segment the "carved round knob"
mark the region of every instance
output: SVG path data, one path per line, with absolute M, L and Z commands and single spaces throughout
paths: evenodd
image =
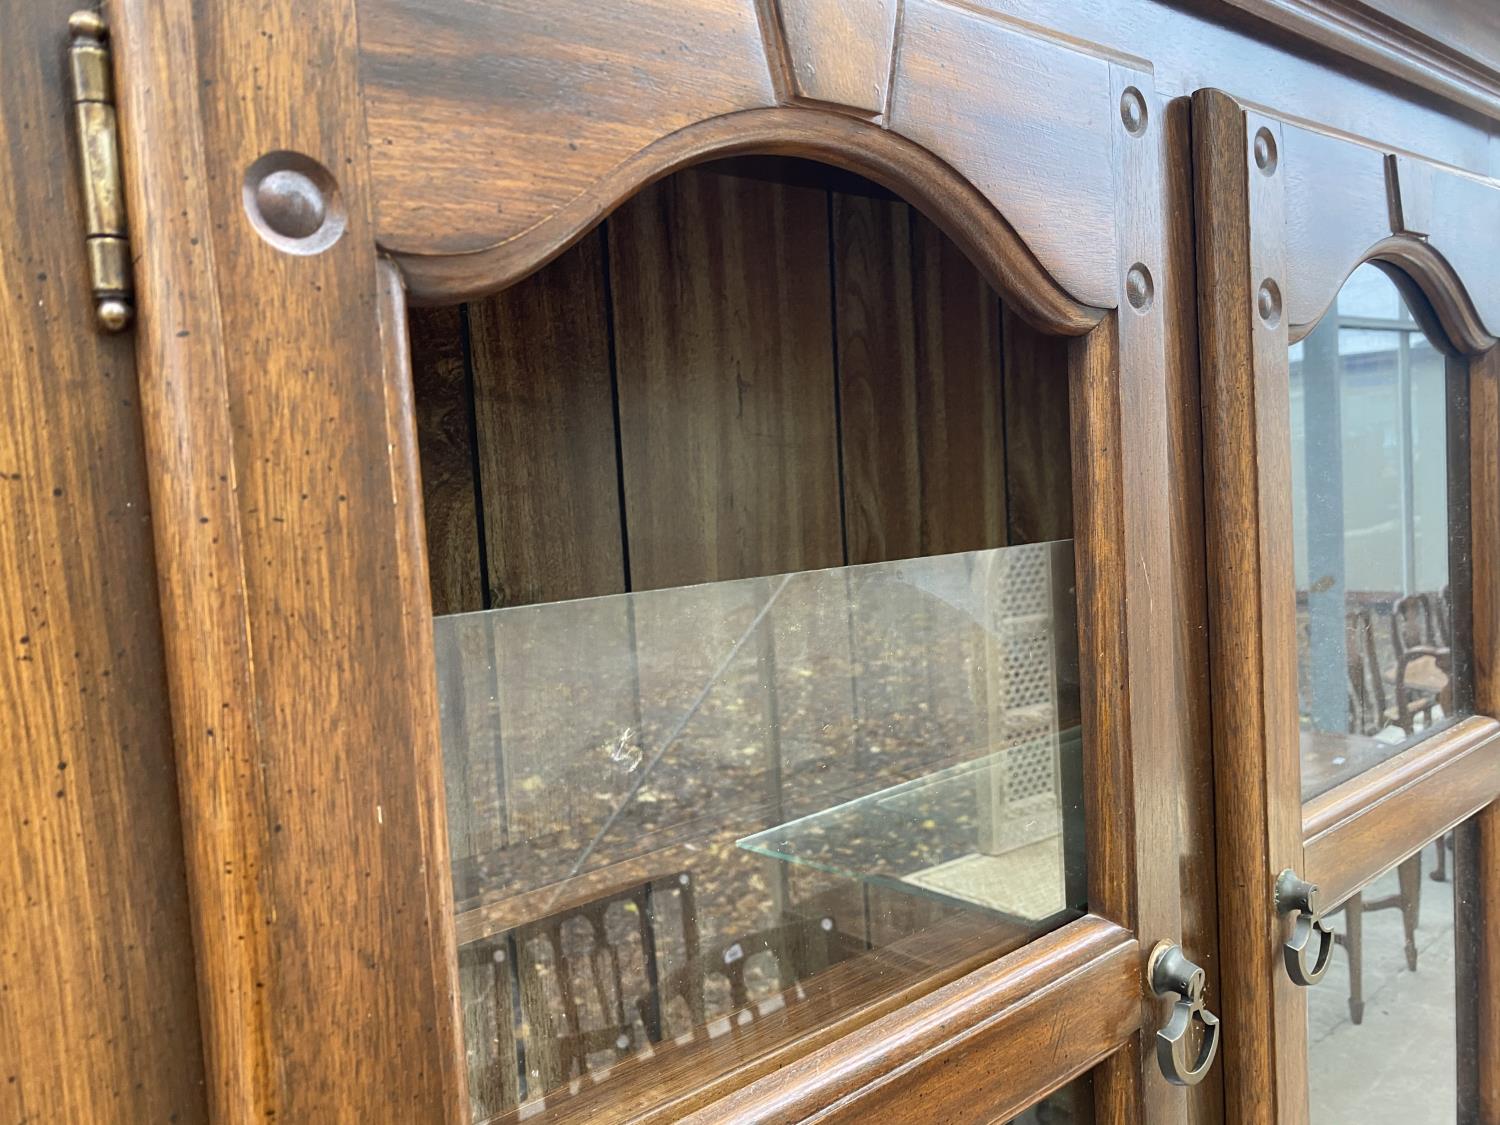
M 1143 135 L 1147 126 L 1148 113 L 1144 98 L 1136 87 L 1130 86 L 1125 89 L 1121 96 L 1120 111 L 1122 121 L 1127 131 L 1133 136 Z
M 334 244 L 346 228 L 347 218 L 334 177 L 321 163 L 299 152 L 279 151 L 266 154 L 254 162 L 247 171 L 243 186 L 243 199 L 246 213 L 257 231 L 266 241 L 286 252 L 299 255 L 317 254 Z
M 282 169 L 269 172 L 255 187 L 255 199 L 261 215 L 272 230 L 286 237 L 299 239 L 310 237 L 322 226 L 326 216 L 326 203 L 322 192 L 308 175 L 294 169 Z
M 1278 160 L 1277 147 L 1274 137 L 1268 128 L 1262 127 L 1256 132 L 1253 143 L 1253 150 L 1255 162 L 1260 171 L 1269 176 L 1274 173 Z
M 1125 282 L 1125 292 L 1128 303 L 1139 312 L 1146 312 L 1151 306 L 1154 299 L 1154 283 L 1149 270 L 1143 263 L 1137 262 L 1131 266 L 1127 272 Z
M 1281 295 L 1275 281 L 1268 278 L 1262 282 L 1257 295 L 1257 311 L 1260 318 L 1267 327 L 1275 328 L 1279 322 L 1281 314 Z

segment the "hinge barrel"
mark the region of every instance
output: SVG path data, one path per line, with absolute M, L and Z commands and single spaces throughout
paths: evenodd
M 133 288 L 106 23 L 96 11 L 75 12 L 68 22 L 71 39 L 69 52 L 75 122 L 79 147 L 87 255 L 98 325 L 106 331 L 117 332 L 126 327 L 133 314 Z

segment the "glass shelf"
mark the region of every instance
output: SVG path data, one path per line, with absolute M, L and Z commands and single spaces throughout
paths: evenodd
M 987 755 L 898 784 L 742 838 L 737 845 L 759 855 L 902 892 L 923 894 L 951 904 L 992 911 L 1008 920 L 1025 924 L 1055 921 L 1060 913 L 1082 913 L 1085 894 L 1081 850 L 1067 847 L 1063 834 L 1071 811 L 1061 809 L 1049 791 L 1044 799 L 996 800 L 1010 778 L 1035 771 L 1041 765 L 1075 777 L 1081 769 L 1082 731 L 1076 727 L 1058 734 L 1032 738 Z M 1077 791 L 1064 782 L 1062 792 Z

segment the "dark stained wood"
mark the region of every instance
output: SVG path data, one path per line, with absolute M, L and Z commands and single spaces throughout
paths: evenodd
M 0 1117 L 7 1121 L 206 1121 L 203 1065 L 177 791 L 132 340 L 98 335 L 80 235 L 83 222 L 61 48 L 71 4 L 49 1 L 8 12 L 0 47 L 0 177 L 7 185 L 0 207 L 0 525 L 0 632 L 7 650 L 0 678 L 0 711 L 6 762 L 0 799 Z
M 466 357 L 465 316 L 461 306 L 410 310 L 410 333 L 424 516 L 434 614 L 464 612 L 486 608 L 480 550 L 481 531 L 475 474 L 475 428 L 471 385 Z
M 1470 573 L 1472 589 L 1472 620 L 1471 633 L 1474 706 L 1478 713 L 1500 719 L 1500 349 L 1492 349 L 1468 362 L 1469 517 L 1471 542 Z
M 1186 97 L 1205 87 L 1221 89 L 1286 117 L 1313 117 L 1329 131 L 1378 138 L 1398 149 L 1477 171 L 1500 168 L 1489 147 L 1485 125 L 1436 99 L 1426 98 L 1393 84 L 1382 74 L 1288 49 L 1286 37 L 1273 28 L 1234 18 L 1225 0 L 1207 0 L 1187 7 L 1176 0 L 1007 0 L 1006 13 L 1014 19 L 1038 23 L 1120 55 L 1151 60 L 1156 88 L 1163 97 Z
M 902 1120 L 918 1105 L 924 1120 L 977 1123 L 1005 1119 L 1117 1051 L 1139 1024 L 1139 946 L 1125 930 L 1092 914 L 875 1021 L 683 1120 L 698 1125 L 723 1122 L 789 1123 L 805 1120 L 851 1122 Z
M 314 11 L 273 0 L 246 6 L 117 0 L 130 203 L 153 237 L 141 239 L 141 377 L 162 604 L 151 600 L 149 557 L 115 519 L 130 492 L 130 414 L 95 385 L 76 415 L 40 377 L 18 384 L 11 442 L 23 473 L 14 558 L 50 578 L 48 628 L 78 634 L 72 651 L 116 658 L 125 637 L 133 668 L 57 714 L 56 730 L 105 731 L 111 749 L 159 744 L 162 718 L 137 701 L 162 697 L 153 616 L 162 615 L 198 949 L 210 1103 L 225 1119 L 446 1118 L 460 1110 L 451 1007 L 453 964 L 432 719 L 428 590 L 400 285 L 374 255 L 383 240 L 424 298 L 488 290 L 556 256 L 643 181 L 715 151 L 767 151 L 829 158 L 908 191 L 1032 322 L 1090 338 L 1071 347 L 1075 425 L 1094 458 L 1078 484 L 1087 637 L 1118 629 L 1094 648 L 1099 755 L 1121 749 L 1093 797 L 1101 859 L 1095 908 L 1145 941 L 1160 933 L 1213 944 L 1203 882 L 1208 771 L 1181 743 L 1208 733 L 1192 707 L 1204 654 L 1194 490 L 1190 326 L 1174 304 L 1162 326 L 1112 315 L 1134 233 L 1162 220 L 1155 180 L 1121 172 L 1135 154 L 1118 127 L 1119 76 L 1149 65 L 1163 93 L 1215 84 L 1319 128 L 1258 116 L 1284 140 L 1281 177 L 1263 183 L 1246 164 L 1244 123 L 1216 98 L 1199 144 L 1204 274 L 1205 414 L 1213 588 L 1221 902 L 1240 1006 L 1226 1015 L 1226 1059 L 1280 1043 L 1265 1083 L 1241 1081 L 1226 1100 L 1236 1120 L 1301 1120 L 1299 1010 L 1276 972 L 1265 885 L 1282 859 L 1300 856 L 1299 802 L 1288 791 L 1287 667 L 1284 406 L 1285 347 L 1355 261 L 1370 254 L 1408 271 L 1461 351 L 1492 344 L 1497 290 L 1484 231 L 1497 220 L 1495 126 L 1337 60 L 1336 49 L 1492 113 L 1482 88 L 1495 56 L 1438 40 L 1471 36 L 1475 0 L 1421 13 L 1417 44 L 1388 35 L 1397 0 L 1235 0 L 1240 6 L 1332 21 L 1324 48 L 1287 50 L 1253 38 L 1254 23 L 1214 6 L 1151 0 L 1009 0 L 1003 5 L 915 0 L 866 12 L 839 0 L 694 0 L 607 9 L 568 1 L 540 13 L 512 0 L 350 0 Z M 264 247 L 246 225 L 238 187 L 251 160 L 285 146 L 312 153 L 335 172 L 352 226 L 324 255 L 296 260 Z M 1493 432 L 1500 432 L 1492 387 L 1476 396 L 1474 601 L 1480 711 L 1494 713 L 1499 657 Z M 171 1077 L 124 1040 L 100 1047 L 99 1077 L 47 1072 L 70 1091 L 63 1117 L 154 1116 L 148 1081 L 190 1091 L 195 1060 Z M 52 848 L 139 883 L 147 862 L 106 855 L 124 814 L 171 801 L 159 768 L 104 781 L 109 798 Z M 1441 779 L 1447 809 L 1479 791 L 1477 750 L 1378 798 L 1368 777 L 1339 825 L 1418 824 Z M 775 478 L 753 506 L 787 514 L 825 556 L 839 496 L 821 452 L 814 500 Z M 3 337 L 14 364 L 32 364 L 58 304 L 25 262 Z M 1165 1094 L 1131 1085 L 1150 1064 L 1134 1044 L 1101 1065 L 1104 1116 L 1162 1119 Z M 153 1044 L 174 1033 L 187 970 L 131 964 L 163 1007 L 108 1009 Z M 778 568 L 798 551 L 745 520 L 704 566 Z M 173 847 L 157 840 L 155 918 L 181 938 Z M 52 172 L 11 178 L 62 199 L 58 144 L 42 150 L 34 127 L 11 148 Z M 37 34 L 8 70 L 36 107 L 54 57 Z M 90 484 L 100 503 L 56 513 L 27 475 L 56 461 L 68 496 Z M 442 559 L 438 604 L 472 598 L 479 567 Z M 1259 277 L 1279 280 L 1288 312 L 1271 332 L 1250 311 Z M 101 932 L 75 901 L 56 973 Z M 932 1111 L 966 1112 L 964 1066 L 953 1066 Z M 1158 302 L 1172 302 L 1171 266 L 1150 238 L 1138 252 L 1157 274 Z M 126 1104 L 92 1100 L 127 1071 L 152 1070 Z M 828 1112 L 885 1114 L 899 1081 Z M 97 369 L 69 343 L 46 356 L 69 380 Z M 826 394 L 841 375 L 800 344 L 817 369 L 796 392 Z M 1319 207 L 1271 207 L 1267 183 L 1312 195 Z M 50 1016 L 27 980 L 24 1035 Z M 1500 1076 L 1493 1006 L 1479 1048 Z M 114 477 L 88 461 L 101 446 L 124 454 Z M 1493 883 L 1494 812 L 1477 854 Z M 105 588 L 90 559 L 130 566 Z M 140 899 L 120 897 L 129 950 Z M 658 572 L 679 546 L 663 540 L 647 559 Z M 1001 491 L 1016 534 L 1018 478 Z M 23 793 L 46 797 L 44 762 Z M 889 95 L 878 83 L 900 39 Z M 920 476 L 916 496 L 953 498 Z M 1500 954 L 1492 935 L 1481 985 Z
M 1423 4 L 1417 0 L 1365 0 L 1365 7 L 1379 13 L 1390 22 L 1385 26 L 1370 29 L 1373 36 L 1410 33 L 1438 47 L 1451 57 L 1467 61 L 1500 82 L 1500 11 L 1480 0 L 1456 0 L 1440 5 Z
M 1109 67 L 1103 58 L 1076 50 L 1048 35 L 991 17 L 988 13 L 935 0 L 905 0 L 887 127 L 950 163 L 992 203 L 1018 231 L 1045 271 L 1083 304 L 1110 308 L 1116 299 L 1114 184 L 1110 151 L 1119 112 L 1109 93 Z M 1033 127 L 1038 112 L 1046 112 L 1047 129 Z M 1060 210 L 1069 216 L 1066 225 L 1051 221 Z M 995 58 L 1005 58 L 1003 68 L 992 65 Z
M 1462 106 L 1494 116 L 1500 115 L 1500 15 L 1482 0 L 1452 0 L 1438 5 L 1417 0 L 1364 0 L 1363 4 L 1340 0 L 1224 0 L 1229 3 L 1319 45 L 1445 97 Z
M 1500 187 L 1451 172 L 1410 156 L 1390 154 L 1374 146 L 1283 123 L 1278 161 L 1286 182 L 1288 284 L 1285 295 L 1292 341 L 1303 337 L 1332 305 L 1340 286 L 1360 261 L 1374 257 L 1397 265 L 1423 288 L 1443 332 L 1456 346 L 1471 353 L 1488 349 L 1500 327 L 1500 307 L 1493 258 L 1484 254 L 1470 234 L 1475 225 L 1486 227 L 1500 220 Z
M 1069 538 L 1073 535 L 1070 425 L 1068 400 L 1067 339 L 1041 333 L 1007 308 L 1002 311 L 1003 399 L 1007 541 L 1012 544 Z
M 1136 694 L 1132 683 L 1124 536 L 1125 484 L 1119 458 L 1121 443 L 1119 342 L 1114 314 L 1092 333 L 1069 346 L 1069 376 L 1074 472 L 1073 480 L 1084 760 L 1084 803 L 1088 834 L 1088 898 L 1092 910 L 1132 926 L 1139 924 L 1141 872 L 1137 868 L 1136 845 L 1143 826 L 1135 786 L 1138 763 L 1132 738 Z M 1095 1112 L 1101 1120 L 1129 1120 L 1140 1116 L 1143 1053 L 1134 1039 L 1124 1051 L 1102 1062 L 1095 1078 Z M 1154 1006 L 1142 999 L 1140 1021 L 1144 1023 Z M 1155 829 L 1167 828 L 1166 823 L 1146 821 Z
M 1001 411 L 1000 305 L 996 295 L 972 265 L 932 222 L 914 215 L 912 234 L 915 336 L 916 418 L 920 456 L 920 539 L 923 554 L 943 554 L 1002 546 L 1007 542 L 1004 432 Z
M 775 17 L 768 32 L 779 36 L 790 93 L 799 100 L 828 103 L 873 116 L 884 110 L 890 82 L 890 72 L 899 8 L 898 0 L 876 0 L 871 5 L 853 0 L 774 0 Z
M 471 304 L 469 315 L 476 423 L 491 605 L 498 607 L 617 593 L 626 589 L 610 365 L 610 345 L 602 231 L 593 233 L 546 270 L 493 297 Z
M 1471 544 L 1472 634 L 1474 706 L 1477 713 L 1500 719 L 1500 348 L 1492 348 L 1468 362 L 1469 511 Z M 1500 911 L 1492 888 L 1500 885 L 1500 804 L 1492 804 L 1476 816 L 1466 839 L 1469 844 L 1467 879 L 1481 891 L 1476 909 L 1478 925 L 1473 928 L 1471 951 L 1474 958 L 1474 1074 L 1476 1089 L 1472 1090 L 1478 1120 L 1500 1119 Z
M 842 558 L 836 453 L 826 197 L 807 188 L 778 188 L 709 173 L 689 173 L 647 188 L 609 223 L 625 509 L 633 589 L 646 589 L 840 565 Z M 749 262 L 776 262 L 776 269 L 749 268 Z
M 612 6 L 459 0 L 439 8 L 414 0 L 360 5 L 368 104 L 375 116 L 372 160 L 380 176 L 404 177 L 417 168 L 428 183 L 444 187 L 421 198 L 384 195 L 382 244 L 397 252 L 469 253 L 517 237 L 569 204 L 588 181 L 634 155 L 653 141 L 701 120 L 776 103 L 756 4 L 742 0 Z M 492 179 L 510 185 L 499 208 L 491 190 L 481 223 L 471 211 L 478 184 Z M 414 62 L 423 73 L 420 96 L 410 83 Z
M 1211 1006 L 1219 1003 L 1219 937 L 1214 773 L 1211 713 L 1203 468 L 1203 419 L 1200 395 L 1190 99 L 1161 100 L 1155 117 L 1163 129 L 1159 139 L 1164 199 L 1160 237 L 1165 246 L 1159 280 L 1167 411 L 1172 603 L 1176 627 L 1172 671 L 1176 704 L 1168 714 L 1180 748 L 1179 845 L 1181 930 L 1205 970 Z M 1223 1065 L 1215 1065 L 1200 1085 L 1188 1091 L 1189 1119 L 1198 1124 L 1223 1120 Z
M 1091 908 L 1126 921 L 1144 938 L 1154 934 L 1180 941 L 1191 958 L 1206 958 L 1202 935 L 1184 930 L 1180 801 L 1184 736 L 1172 623 L 1179 611 L 1172 598 L 1169 364 L 1177 356 L 1168 346 L 1164 324 L 1166 313 L 1165 138 L 1150 74 L 1113 63 L 1108 76 L 1114 105 L 1139 101 L 1145 127 L 1132 131 L 1117 113 L 1111 155 L 1116 187 L 1117 310 L 1112 321 L 1071 347 L 1070 411 L 1073 439 L 1075 548 L 1077 552 L 1081 673 L 1084 701 L 1086 807 L 1092 810 L 1089 888 Z M 1162 1082 L 1149 1032 L 1101 1065 L 1094 1078 L 1096 1113 L 1103 1120 L 1139 1117 L 1152 1121 L 1184 1120 L 1189 1106 L 1182 1091 Z M 1150 299 L 1131 302 L 1130 273 L 1151 276 Z M 1147 1002 L 1147 1025 L 1163 1016 L 1163 1004 Z
M 1203 391 L 1204 507 L 1208 546 L 1208 594 L 1219 895 L 1219 927 L 1226 1118 L 1233 1122 L 1304 1122 L 1307 1118 L 1305 997 L 1292 985 L 1279 961 L 1280 921 L 1273 910 L 1275 873 L 1302 861 L 1292 569 L 1286 316 L 1269 327 L 1255 317 L 1259 280 L 1284 278 L 1279 179 L 1257 170 L 1250 156 L 1253 134 L 1263 125 L 1223 94 L 1206 90 L 1194 96 L 1192 126 L 1196 191 L 1200 349 Z
M 113 6 L 130 213 L 154 217 L 138 263 L 140 381 L 198 962 L 209 1104 L 216 1120 L 458 1119 L 463 1108 L 454 944 L 432 669 L 431 608 L 420 514 L 400 292 L 377 270 L 355 49 L 351 6 L 125 4 Z M 265 242 L 246 219 L 238 187 L 250 163 L 266 152 L 291 148 L 310 154 L 335 175 L 348 228 L 319 255 L 290 255 Z
M 772 76 L 783 64 L 775 33 L 763 38 L 755 3 L 702 0 L 604 13 L 583 4 L 554 5 L 541 17 L 520 4 L 463 2 L 446 7 L 441 20 L 410 0 L 366 0 L 361 16 L 376 175 L 382 183 L 381 245 L 406 256 L 469 253 L 468 273 L 489 264 L 492 285 L 545 259 L 651 177 L 744 140 L 744 120 L 720 141 L 715 132 L 727 116 L 779 104 Z M 1061 42 L 974 11 L 915 1 L 902 20 L 886 125 L 951 164 L 1023 234 L 1034 257 L 1082 304 L 1106 305 L 1113 288 L 1110 228 L 1112 220 L 1107 156 L 1113 112 L 1104 63 Z M 804 64 L 797 51 L 835 48 L 840 61 L 850 57 L 849 35 L 793 39 L 793 62 L 836 75 L 846 64 L 820 55 Z M 1050 130 L 1030 129 L 1031 94 L 1042 81 L 1059 94 Z M 1069 238 L 1047 221 L 1052 206 L 1065 199 L 1089 237 Z M 451 190 L 419 197 L 406 191 L 413 168 L 430 184 L 437 175 Z M 890 15 L 890 7 L 865 8 L 860 26 L 870 28 Z M 475 53 L 478 44 L 509 43 L 505 54 Z M 817 118 L 796 132 L 816 145 Z M 1004 69 L 984 65 L 998 52 L 1011 59 Z M 885 146 L 882 130 L 872 129 L 868 148 Z M 846 163 L 869 159 L 851 148 Z M 495 208 L 496 188 L 507 200 Z
M 1125 567 L 1119 554 L 1124 485 L 1111 452 L 1119 447 L 1118 351 L 1114 317 L 1109 318 L 1093 333 L 1069 346 L 1069 382 L 1074 466 L 1075 543 L 1080 637 L 1080 670 L 1085 738 L 1086 818 L 1090 825 L 1089 900 L 1094 910 L 1128 921 L 1136 914 L 1138 877 L 1129 851 L 1136 828 L 1130 796 L 1129 713 L 1121 701 L 1128 689 L 1124 608 Z
M 1461 721 L 1304 804 L 1303 814 L 1306 849 L 1303 876 L 1319 886 L 1320 906 L 1333 907 L 1398 861 L 1500 797 L 1500 724 L 1489 718 L 1472 717 Z
M 1493 889 L 1500 881 L 1500 806 L 1493 804 L 1476 815 L 1470 825 L 1460 828 L 1460 859 L 1455 866 L 1459 884 L 1469 891 L 1465 902 L 1467 919 L 1470 978 L 1460 977 L 1460 987 L 1473 995 L 1473 1006 L 1467 1019 L 1460 1015 L 1460 1051 L 1472 1053 L 1471 1082 L 1460 1085 L 1460 1120 L 1488 1121 L 1500 1118 L 1500 998 L 1500 974 L 1495 950 L 1500 948 L 1500 910 L 1496 909 Z M 1461 1116 L 1470 1109 L 1472 1117 Z
M 837 193 L 833 198 L 833 275 L 847 562 L 859 564 L 921 555 L 921 499 L 917 412 L 918 395 L 912 281 L 911 210 L 905 203 Z
M 657 1045 L 651 1056 L 628 1059 L 601 1083 L 564 1103 L 565 1121 L 594 1123 L 628 1121 L 638 1125 L 674 1125 L 694 1115 L 717 1121 L 725 1094 L 775 1074 L 782 1068 L 816 1050 L 837 1051 L 840 1038 L 879 1019 L 899 1016 L 938 989 L 974 972 L 988 970 L 1024 941 L 1022 935 L 973 915 L 958 915 L 923 932 L 916 932 L 799 982 L 787 996 L 773 995 L 755 1003 L 752 1020 L 738 1026 L 726 1042 L 702 1031 Z M 498 1118 L 501 1123 L 528 1119 L 519 1113 Z
M 617 461 L 603 231 L 595 231 L 545 270 L 492 297 L 468 305 L 468 346 L 472 364 L 476 452 L 481 488 L 489 605 L 498 608 L 622 593 L 627 583 Z M 572 764 L 557 754 L 552 731 L 537 710 L 546 701 L 525 687 L 569 667 L 572 642 L 531 618 L 512 622 L 503 649 L 481 632 L 468 633 L 464 667 L 492 667 L 492 675 L 444 685 L 449 716 L 461 715 L 446 762 L 453 856 L 466 863 L 511 841 L 529 840 L 572 822 L 572 800 L 587 778 L 563 771 Z M 599 605 L 589 614 L 597 636 L 628 652 L 631 624 L 625 607 Z M 619 724 L 637 714 L 633 690 L 627 698 L 596 698 L 600 741 L 619 736 Z

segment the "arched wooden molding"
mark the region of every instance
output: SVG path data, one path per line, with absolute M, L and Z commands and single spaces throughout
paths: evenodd
M 1291 341 L 1302 339 L 1331 307 L 1346 278 L 1367 260 L 1395 267 L 1420 290 L 1445 343 L 1463 353 L 1486 351 L 1500 331 L 1500 261 L 1491 248 L 1500 228 L 1500 185 L 1401 154 L 1392 154 L 1346 139 L 1283 123 L 1277 161 L 1285 176 L 1287 267 L 1286 297 Z
M 594 188 L 520 236 L 485 251 L 459 255 L 396 255 L 414 302 L 441 303 L 501 288 L 551 261 L 647 182 L 710 157 L 752 153 L 811 157 L 855 171 L 897 192 L 933 219 L 1016 310 L 1039 329 L 1069 335 L 1083 334 L 1099 322 L 1105 311 L 1078 303 L 1055 282 L 1001 215 L 973 186 L 927 151 L 893 134 L 848 116 L 809 109 L 781 108 L 752 111 L 707 121 L 666 138 L 605 176 Z
M 643 183 L 712 154 L 753 151 L 816 157 L 871 175 L 929 212 L 952 235 L 999 246 L 975 258 L 1033 321 L 1048 329 L 1080 333 L 1118 302 L 1113 143 L 1121 124 L 1108 59 L 992 15 L 931 0 L 906 0 L 899 20 L 891 13 L 889 43 L 877 21 L 853 44 L 838 35 L 837 5 L 828 0 L 669 0 L 625 6 L 485 0 L 433 9 L 414 0 L 364 0 L 360 30 L 380 246 L 397 258 L 417 300 L 445 300 L 501 286 L 544 264 Z

